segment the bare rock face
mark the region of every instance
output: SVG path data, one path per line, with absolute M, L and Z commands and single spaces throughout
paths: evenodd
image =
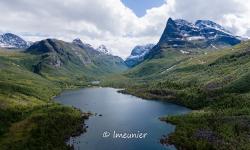
M 191 48 L 204 48 L 216 46 L 230 46 L 238 44 L 241 42 L 241 38 L 232 34 L 232 33 L 224 28 L 220 25 L 214 22 L 207 20 L 198 20 L 194 23 L 191 23 L 185 20 L 181 19 L 174 20 L 170 18 L 169 18 L 167 22 L 166 27 L 159 41 L 158 45 L 167 45 L 171 47 L 178 48 L 188 47 Z
M 125 62 L 130 68 L 142 62 L 146 59 L 152 58 L 156 55 L 161 53 L 161 48 L 169 48 L 178 50 L 183 53 L 189 54 L 189 51 L 184 51 L 187 49 L 217 49 L 221 48 L 228 47 L 241 43 L 242 38 L 234 35 L 229 31 L 224 28 L 220 25 L 214 22 L 207 20 L 198 20 L 194 23 L 192 23 L 182 19 L 178 19 L 174 20 L 171 18 L 169 18 L 163 33 L 158 43 L 150 48 L 143 51 L 139 54 L 134 54 L 139 47 L 135 47 L 135 48 Z

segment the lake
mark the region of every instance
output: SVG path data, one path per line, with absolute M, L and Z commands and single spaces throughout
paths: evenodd
M 166 146 L 160 144 L 160 140 L 163 135 L 167 135 L 175 131 L 175 126 L 159 120 L 159 117 L 167 115 L 173 115 L 187 113 L 191 111 L 190 109 L 177 105 L 161 101 L 145 100 L 134 96 L 117 93 L 118 89 L 108 88 L 101 88 L 98 87 L 94 88 L 86 88 L 82 89 L 65 91 L 55 98 L 56 101 L 65 105 L 73 106 L 80 109 L 85 112 L 88 111 L 98 114 L 89 118 L 86 122 L 87 127 L 87 132 L 77 137 L 72 138 L 67 142 L 73 144 L 76 150 L 164 150 L 168 149 L 172 150 L 176 148 L 172 145 Z

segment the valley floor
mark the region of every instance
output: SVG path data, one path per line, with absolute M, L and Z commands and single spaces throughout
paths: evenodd
M 185 55 L 177 51 L 169 49 L 164 49 L 160 56 L 144 62 L 122 74 L 109 76 L 101 81 L 101 86 L 107 86 L 125 88 L 125 92 L 143 98 L 165 100 L 186 106 L 195 110 L 191 114 L 180 116 L 164 117 L 161 119 L 177 125 L 176 130 L 166 141 L 171 144 L 175 144 L 178 149 L 210 149 L 250 150 L 250 84 L 249 80 L 250 76 L 250 42 L 245 42 L 232 48 L 220 50 L 203 54 Z M 65 68 L 54 70 L 49 67 L 45 68 L 45 72 L 34 73 L 32 70 L 32 64 L 39 64 L 38 56 L 25 53 L 0 51 L 0 140 L 1 150 L 15 150 L 56 149 L 61 150 L 70 148 L 65 143 L 65 139 L 77 131 L 82 128 L 83 119 L 86 119 L 79 110 L 69 107 L 62 106 L 53 102 L 52 97 L 58 94 L 62 89 L 83 86 L 87 86 L 86 77 L 78 70 L 68 70 Z

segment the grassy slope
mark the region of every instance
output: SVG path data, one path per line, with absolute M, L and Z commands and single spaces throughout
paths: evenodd
M 101 78 L 103 76 L 111 73 L 115 73 L 125 71 L 126 67 L 121 58 L 115 56 L 109 55 L 105 55 L 96 51 L 93 49 L 85 49 L 78 46 L 74 44 L 54 39 L 47 39 L 34 44 L 29 48 L 27 49 L 27 53 L 35 54 L 32 56 L 36 57 L 37 62 L 31 62 L 25 63 L 28 65 L 34 65 L 32 69 L 39 74 L 48 79 L 59 82 L 63 84 L 69 84 L 73 82 L 73 84 L 79 84 L 80 81 L 93 80 L 97 78 Z M 80 84 L 84 84 L 84 82 L 80 83 Z
M 3 150 L 29 149 L 33 150 L 38 149 L 68 149 L 64 142 L 67 137 L 81 127 L 82 118 L 81 116 L 81 112 L 72 108 L 61 106 L 51 101 L 51 97 L 54 96 L 60 92 L 62 87 L 61 83 L 51 81 L 31 72 L 31 64 L 37 60 L 36 56 L 17 52 L 13 52 L 2 50 L 0 50 L 0 124 L 0 149 Z
M 174 144 L 180 149 L 250 149 L 250 90 L 250 84 L 249 80 L 250 74 L 250 42 L 245 42 L 232 48 L 195 55 L 190 55 L 185 57 L 181 55 L 175 55 L 176 61 L 169 54 L 173 50 L 163 50 L 166 55 L 148 61 L 132 69 L 131 71 L 112 79 L 111 84 L 118 84 L 126 81 L 130 85 L 119 84 L 127 88 L 125 92 L 149 99 L 161 99 L 184 105 L 191 108 L 200 110 L 184 116 L 166 117 L 162 119 L 177 124 L 176 132 L 170 136 L 169 142 Z M 110 83 L 103 83 L 107 85 Z M 144 72 L 146 72 L 144 77 Z
M 122 87 L 131 87 L 131 85 L 135 86 L 136 85 L 146 84 L 146 83 L 151 81 L 156 75 L 164 73 L 167 69 L 177 64 L 191 56 L 184 55 L 181 53 L 174 50 L 168 50 L 170 51 L 165 51 L 160 55 L 156 56 L 157 58 L 158 59 L 147 60 L 140 64 L 134 68 L 130 69 L 124 73 L 122 74 L 113 74 L 107 77 L 102 80 L 102 84 L 103 86 Z

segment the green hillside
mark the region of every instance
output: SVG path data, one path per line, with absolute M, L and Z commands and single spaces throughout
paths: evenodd
M 33 64 L 33 72 L 34 72 L 52 80 L 56 80 L 64 83 L 69 81 L 75 80 L 80 81 L 89 80 L 93 80 L 96 78 L 104 76 L 111 73 L 116 73 L 121 72 L 127 69 L 127 68 L 122 59 L 116 56 L 103 54 L 97 52 L 93 49 L 84 49 L 74 44 L 54 39 L 48 39 L 36 43 L 32 45 L 29 49 L 27 49 L 26 53 L 34 55 L 39 58 L 37 62 Z
M 176 132 L 171 135 L 167 141 L 174 144 L 181 149 L 250 149 L 250 125 L 250 82 L 248 81 L 250 76 L 250 42 L 248 41 L 233 47 L 214 51 L 206 51 L 199 53 L 182 54 L 178 50 L 162 48 L 158 54 L 119 76 L 112 77 L 109 82 L 103 80 L 103 85 L 115 85 L 126 88 L 123 92 L 132 94 L 141 97 L 149 99 L 157 99 L 164 100 L 183 105 L 196 110 L 192 113 L 184 116 L 168 117 L 163 117 L 162 119 L 172 123 L 177 124 Z
M 0 103 L 0 127 L 0 150 L 23 149 L 65 149 L 67 148 L 63 141 L 72 133 L 76 131 L 76 129 L 80 127 L 82 119 L 81 116 L 81 112 L 77 110 L 56 104 L 50 100 L 52 96 L 54 96 L 60 92 L 62 87 L 32 72 L 28 69 L 29 67 L 25 62 L 27 61 L 34 62 L 36 57 L 21 52 L 13 52 L 2 50 L 0 50 Z M 55 126 L 59 120 L 61 126 Z M 56 134 L 59 129 L 60 134 Z
M 236 46 L 215 51 L 210 49 L 178 49 L 166 47 L 162 47 L 153 55 L 137 66 L 126 71 L 127 68 L 121 58 L 82 48 L 74 44 L 52 39 L 49 39 L 36 43 L 27 50 L 17 50 L 15 51 L 0 49 L 0 127 L 0 149 L 16 150 L 17 149 L 68 149 L 64 142 L 71 134 L 82 128 L 81 123 L 85 117 L 80 111 L 73 108 L 62 106 L 53 102 L 52 97 L 56 95 L 64 89 L 69 88 L 83 87 L 89 85 L 91 81 L 97 80 L 101 80 L 103 86 L 108 86 L 126 88 L 122 92 L 131 94 L 148 99 L 164 100 L 183 105 L 196 110 L 189 114 L 181 116 L 163 117 L 161 119 L 177 125 L 176 130 L 166 141 L 171 144 L 175 144 L 180 149 L 249 149 L 250 137 L 250 82 L 248 82 L 250 74 L 250 42 L 243 42 Z M 189 51 L 189 53 L 183 53 L 183 51 Z
M 78 110 L 70 107 L 66 107 L 53 102 L 52 98 L 64 89 L 71 88 L 83 87 L 87 85 L 93 80 L 97 80 L 108 74 L 122 71 L 126 68 L 121 58 L 110 55 L 90 55 L 87 51 L 72 44 L 57 40 L 46 40 L 36 43 L 27 50 L 12 50 L 0 49 L 0 150 L 28 150 L 41 149 L 52 150 L 59 149 L 57 150 L 70 149 L 65 143 L 65 140 L 73 134 L 83 132 L 82 123 L 87 116 Z

